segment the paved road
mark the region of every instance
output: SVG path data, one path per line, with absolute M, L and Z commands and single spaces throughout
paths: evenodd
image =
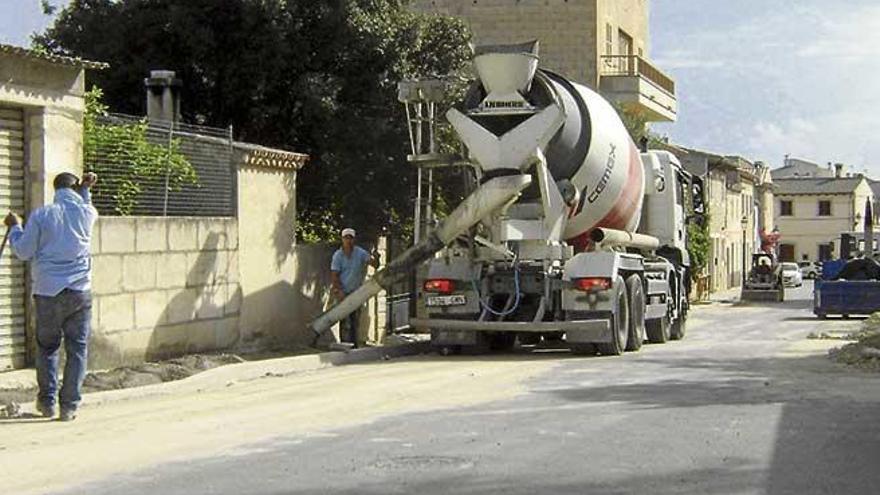
M 511 373 L 539 362 L 542 367 L 527 376 L 517 395 L 468 406 L 444 406 L 439 410 L 403 413 L 395 406 L 373 422 L 346 427 L 344 419 L 321 435 L 291 434 L 276 425 L 266 439 L 227 452 L 110 476 L 66 493 L 124 494 L 306 494 L 466 493 L 471 494 L 595 493 L 622 494 L 863 494 L 880 492 L 880 378 L 839 368 L 823 356 L 830 343 L 804 339 L 812 331 L 858 325 L 852 321 L 832 320 L 820 322 L 809 313 L 810 286 L 790 291 L 785 305 L 739 307 L 720 303 L 694 310 L 686 341 L 648 347 L 620 358 L 576 358 L 563 353 L 515 354 L 486 358 L 458 356 L 422 363 L 459 370 L 477 369 L 487 362 L 509 366 L 498 373 Z M 445 380 L 429 375 L 419 382 L 437 400 L 481 382 L 447 376 Z M 407 401 L 410 388 L 388 375 L 389 386 L 371 394 Z M 223 425 L 230 435 L 257 427 L 243 417 Z M 282 396 L 288 409 L 304 407 L 293 395 Z M 356 404 L 340 414 L 360 417 Z M 492 394 L 490 386 L 477 394 Z

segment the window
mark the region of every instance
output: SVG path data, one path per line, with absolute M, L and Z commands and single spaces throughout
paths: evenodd
M 831 216 L 831 201 L 827 200 L 820 200 L 818 203 L 818 216 Z
M 676 204 L 683 205 L 684 193 L 684 183 L 683 185 L 684 180 L 682 176 L 676 174 L 676 187 L 675 196 Z
M 605 55 L 609 56 L 613 55 L 613 29 L 611 24 L 606 24 L 605 49 Z
M 780 216 L 793 216 L 793 206 L 792 201 L 788 200 L 780 200 Z
M 619 54 L 629 57 L 633 56 L 633 40 L 627 33 L 622 30 L 619 30 L 618 35 L 618 48 Z M 623 58 L 621 68 L 626 74 L 631 74 L 630 70 L 635 68 L 631 66 L 630 58 Z
M 795 257 L 795 245 L 791 244 L 780 244 L 779 249 L 779 257 L 781 261 L 794 261 Z

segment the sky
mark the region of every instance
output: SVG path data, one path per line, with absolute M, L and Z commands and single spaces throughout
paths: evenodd
M 672 124 L 654 124 L 653 130 L 679 144 L 721 154 L 734 154 L 780 167 L 786 154 L 823 164 L 829 162 L 845 162 L 851 171 L 864 171 L 880 179 L 880 144 L 880 2 L 872 0 L 651 0 L 651 36 L 649 58 L 661 69 L 675 78 L 679 109 L 678 121 Z M 27 46 L 30 33 L 44 29 L 52 20 L 41 13 L 38 0 L 0 0 L 0 42 Z M 65 5 L 68 0 L 52 0 L 55 5 Z
M 786 154 L 824 164 L 830 161 L 846 163 L 852 172 L 865 171 L 877 178 L 880 173 L 880 81 L 880 2 L 873 0 L 651 0 L 651 59 L 676 80 L 680 116 L 675 124 L 654 125 L 654 130 L 683 145 L 726 154 L 734 154 L 780 166 Z

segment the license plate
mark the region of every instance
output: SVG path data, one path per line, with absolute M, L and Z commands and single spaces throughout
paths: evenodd
M 466 295 L 449 295 L 447 296 L 430 296 L 426 298 L 426 306 L 445 306 L 466 305 Z

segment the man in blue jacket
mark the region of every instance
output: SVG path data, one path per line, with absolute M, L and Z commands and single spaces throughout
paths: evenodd
M 7 215 L 4 222 L 9 229 L 9 243 L 18 259 L 32 262 L 30 267 L 36 314 L 36 339 L 38 348 L 36 367 L 39 389 L 36 408 L 44 417 L 54 417 L 58 381 L 57 376 L 60 344 L 64 338 L 66 361 L 60 395 L 60 421 L 75 420 L 77 408 L 81 400 L 81 388 L 86 372 L 92 301 L 90 292 L 91 270 L 90 243 L 92 228 L 99 214 L 91 204 L 90 189 L 97 181 L 97 175 L 86 172 L 81 183 L 74 174 L 62 173 L 54 178 L 54 203 L 37 209 L 30 215 L 26 225 L 22 228 L 20 219 L 12 212 Z

